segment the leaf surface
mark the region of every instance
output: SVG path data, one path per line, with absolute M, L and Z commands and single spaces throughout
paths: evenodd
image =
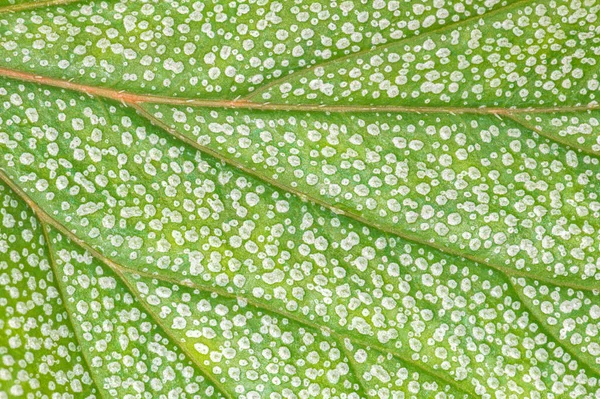
M 350 2 L 332 3 L 116 1 L 62 4 L 0 4 L 0 144 L 0 176 L 3 190 L 0 262 L 8 287 L 2 297 L 7 317 L 2 319 L 0 393 L 46 395 L 61 393 L 87 397 L 358 398 L 376 397 L 487 398 L 596 397 L 600 392 L 600 288 L 597 101 L 599 41 L 597 2 L 518 2 Z M 43 322 L 62 332 L 42 349 L 34 338 L 47 332 Z M 40 371 L 36 355 L 50 364 Z M 24 385 L 30 374 L 41 382 Z

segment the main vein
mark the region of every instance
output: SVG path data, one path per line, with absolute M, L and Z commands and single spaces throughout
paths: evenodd
M 516 108 L 518 107 L 472 107 L 408 106 L 332 105 L 296 104 L 281 104 L 258 102 L 243 99 L 231 100 L 225 100 L 186 98 L 152 95 L 131 93 L 126 91 L 80 84 L 67 80 L 44 76 L 29 72 L 19 71 L 4 67 L 0 67 L 0 76 L 79 92 L 94 96 L 98 96 L 118 101 L 127 104 L 154 103 L 159 104 L 182 105 L 212 108 L 245 109 L 279 111 L 322 112 L 341 113 L 363 112 L 386 113 L 402 112 L 413 113 L 508 115 L 536 112 L 534 113 L 573 112 L 583 111 L 600 110 L 600 103 L 593 103 L 584 105 Z

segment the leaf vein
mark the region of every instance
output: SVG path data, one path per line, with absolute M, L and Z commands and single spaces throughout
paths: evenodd
M 600 371 L 597 366 L 584 359 L 584 358 L 577 354 L 577 350 L 566 340 L 561 340 L 557 334 L 551 329 L 540 313 L 540 312 L 529 306 L 523 296 L 521 292 L 514 283 L 511 278 L 507 278 L 508 286 L 514 291 L 514 295 L 518 298 L 525 309 L 540 325 L 540 329 L 546 334 L 554 339 L 562 345 L 567 353 L 568 353 L 575 359 L 589 368 L 596 376 L 600 378 Z
M 7 13 L 12 13 L 29 10 L 47 7 L 53 6 L 66 5 L 78 2 L 82 0 L 48 0 L 46 1 L 31 1 L 23 3 L 0 7 L 0 14 Z
M 345 339 L 341 339 L 337 338 L 337 343 L 343 354 L 348 360 L 348 366 L 351 373 L 355 376 L 360 388 L 360 391 L 366 399 L 369 396 L 367 392 L 368 392 L 365 382 L 363 377 L 358 370 L 353 356 L 346 347 Z
M 586 148 L 567 141 L 563 139 L 558 135 L 549 134 L 517 117 L 515 115 L 507 114 L 503 114 L 502 117 L 509 119 L 523 127 L 535 133 L 540 136 L 557 143 L 563 146 L 573 148 L 591 156 L 596 156 L 600 155 L 600 153 Z
M 127 287 L 133 296 L 138 299 L 141 306 L 151 315 L 153 320 L 157 325 L 179 348 L 198 368 L 207 379 L 213 383 L 213 384 L 226 399 L 234 399 L 225 389 L 222 383 L 210 373 L 205 370 L 201 363 L 196 360 L 196 359 L 185 346 L 180 344 L 180 340 L 177 339 L 164 324 L 161 319 L 147 303 L 145 299 L 139 296 L 136 289 L 132 286 L 128 280 L 124 275 L 125 267 L 118 265 L 112 261 L 110 265 L 103 259 L 107 258 L 95 256 L 100 261 L 106 264 L 118 275 L 120 279 Z M 89 248 L 83 248 L 86 250 L 89 252 Z M 153 276 L 154 278 L 158 278 L 158 276 Z
M 9 68 L 0 67 L 0 76 L 17 80 L 79 92 L 91 96 L 95 96 L 118 101 L 126 105 L 149 103 L 193 106 L 210 108 L 233 109 L 243 109 L 271 111 L 349 113 L 354 112 L 366 112 L 383 113 L 392 112 L 450 114 L 467 114 L 498 115 L 517 114 L 534 112 L 539 113 L 570 112 L 600 110 L 600 104 L 596 102 L 584 105 L 516 108 L 518 107 L 461 107 L 405 106 L 367 106 L 295 104 L 261 103 L 241 99 L 233 100 L 215 100 L 138 94 L 115 89 L 79 84 L 69 80 L 58 79 L 33 73 L 14 70 Z
M 48 226 L 39 216 L 39 209 L 33 209 L 29 203 L 28 205 L 36 216 L 37 220 L 39 221 L 46 247 L 48 251 L 48 259 L 56 282 L 58 287 L 59 294 L 69 322 L 72 328 L 75 339 L 80 348 L 84 347 L 81 337 L 79 335 L 72 313 L 67 305 L 67 300 L 62 286 L 59 282 L 59 276 L 55 259 L 53 246 L 48 233 Z M 101 385 L 96 381 L 97 377 L 90 365 L 92 365 L 85 351 L 82 349 L 80 353 L 87 369 L 90 375 L 94 385 L 100 397 L 107 399 L 107 397 L 102 389 L 100 389 Z M 20 194 L 13 190 L 18 195 Z

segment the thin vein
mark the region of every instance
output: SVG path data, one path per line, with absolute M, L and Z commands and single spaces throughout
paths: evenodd
M 314 64 L 306 68 L 274 80 L 249 94 L 244 99 L 249 100 L 253 99 L 265 93 L 270 89 L 296 78 L 308 74 L 316 68 L 322 68 L 347 61 L 354 58 L 359 58 L 366 55 L 380 52 L 392 47 L 403 45 L 411 42 L 415 40 L 421 40 L 435 34 L 442 33 L 470 23 L 477 19 L 488 18 L 496 14 L 517 8 L 532 1 L 533 0 L 520 0 L 513 3 L 499 7 L 490 11 L 472 16 L 428 31 L 425 31 L 417 35 L 411 36 L 370 48 L 366 49 L 321 63 Z
M 205 377 L 218 389 L 222 396 L 228 399 L 234 399 L 227 391 L 221 382 L 209 372 L 205 370 L 205 368 L 184 345 L 181 345 L 180 341 L 162 321 L 162 320 L 150 306 L 148 306 L 147 301 L 138 294 L 136 289 L 133 287 L 124 274 L 124 267 L 114 267 L 118 264 L 113 263 L 114 266 L 110 268 L 118 275 L 120 279 L 127 287 L 133 296 L 137 298 L 142 307 L 152 316 L 152 318 L 163 331 L 198 368 Z
M 569 147 L 577 150 L 589 155 L 596 157 L 600 155 L 600 152 L 581 146 L 576 143 L 569 142 L 558 135 L 549 134 L 545 132 L 541 129 L 535 126 L 524 121 L 521 115 L 515 115 L 505 114 L 501 117 L 511 120 L 529 130 L 533 131 L 538 135 L 545 138 L 556 142 L 566 147 Z
M 547 323 L 544 319 L 543 315 L 537 310 L 528 305 L 528 303 L 521 292 L 512 280 L 511 278 L 507 278 L 508 285 L 514 292 L 527 312 L 531 314 L 535 320 L 539 322 L 540 329 L 546 334 L 562 344 L 566 352 L 570 354 L 575 359 L 589 368 L 593 374 L 600 378 L 600 370 L 598 369 L 598 365 L 591 363 L 577 353 L 577 349 L 568 342 L 568 340 L 564 340 L 559 337 Z
M 359 112 L 372 113 L 400 113 L 465 114 L 503 115 L 526 113 L 581 112 L 600 109 L 600 105 L 596 102 L 585 105 L 538 107 L 526 107 L 522 108 L 512 107 L 467 107 L 411 106 L 372 106 L 293 104 L 281 104 L 254 102 L 242 99 L 232 100 L 225 100 L 186 98 L 152 95 L 131 93 L 126 91 L 79 84 L 72 81 L 54 78 L 33 73 L 14 70 L 9 68 L 0 67 L 0 76 L 13 79 L 80 92 L 92 96 L 98 96 L 114 100 L 126 104 L 133 104 L 148 103 L 191 106 L 211 108 L 260 110 L 267 111 L 313 112 L 334 113 L 355 113 Z
M 47 1 L 33 1 L 6 6 L 0 8 L 0 14 L 7 13 L 13 13 L 22 11 L 35 9 L 53 6 L 66 5 L 77 2 L 82 0 L 49 0 Z
M 357 381 L 360 388 L 360 392 L 364 398 L 367 398 L 368 396 L 366 385 L 363 377 L 359 371 L 354 358 L 353 354 L 348 351 L 345 344 L 346 338 L 340 339 L 339 337 L 336 341 L 342 353 L 348 360 L 348 366 L 351 373 L 355 376 Z
M 189 280 L 179 280 L 161 275 L 130 268 L 113 261 L 88 244 L 40 207 L 0 168 L 0 179 L 6 184 L 33 209 L 39 219 L 52 226 L 97 259 L 105 264 L 118 274 L 127 273 L 153 278 L 166 282 L 200 290 L 204 292 L 213 293 L 223 297 L 230 298 L 242 299 L 254 307 L 263 309 L 315 329 L 327 331 L 333 336 L 345 338 L 359 345 L 376 349 L 384 353 L 388 353 L 403 362 L 410 365 L 414 368 L 450 385 L 460 391 L 473 397 L 478 397 L 470 388 L 460 386 L 459 382 L 451 379 L 444 375 L 423 365 L 416 363 L 411 359 L 380 345 L 359 338 L 346 336 L 333 330 L 329 327 L 305 320 L 291 313 L 254 300 L 250 298 L 239 295 L 218 288 L 198 285 Z M 189 356 L 188 352 L 184 352 Z
M 38 212 L 33 208 L 30 207 L 36 216 L 37 219 L 40 223 L 40 225 L 48 253 L 49 262 L 58 287 L 59 294 L 65 310 L 67 314 L 67 317 L 72 328 L 75 339 L 81 349 L 80 353 L 91 377 L 93 383 L 100 396 L 104 399 L 108 399 L 100 385 L 96 379 L 97 377 L 91 366 L 91 362 L 88 358 L 87 352 L 83 349 L 84 347 L 82 339 L 79 335 L 78 329 L 75 323 L 75 319 L 71 311 L 67 305 L 67 301 L 59 276 L 53 249 L 46 223 L 38 216 Z

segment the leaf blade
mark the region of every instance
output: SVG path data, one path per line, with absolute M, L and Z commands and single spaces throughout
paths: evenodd
M 350 1 L 335 9 L 319 2 L 288 10 L 277 3 L 245 5 L 123 1 L 43 8 L 0 16 L 0 52 L 15 69 L 0 68 L 0 75 L 40 84 L 22 84 L 9 79 L 0 80 L 0 176 L 46 222 L 64 234 L 97 260 L 132 284 L 119 290 L 141 297 L 137 282 L 158 292 L 177 292 L 175 301 L 141 300 L 161 332 L 185 350 L 178 358 L 192 362 L 232 398 L 243 393 L 287 396 L 296 380 L 310 392 L 338 396 L 432 395 L 537 397 L 575 392 L 589 398 L 598 393 L 598 241 L 597 162 L 595 143 L 597 7 L 593 2 L 524 2 L 448 3 L 370 3 L 353 9 Z M 240 344 L 230 333 L 228 316 L 222 316 L 218 335 L 185 337 L 210 348 L 199 352 L 188 348 L 173 316 L 191 298 L 204 296 L 256 321 L 288 326 L 290 336 L 324 344 L 310 352 L 317 368 L 299 362 L 304 348 L 276 367 L 264 348 L 249 369 L 245 352 L 224 359 L 221 346 Z M 288 381 L 274 376 L 277 367 L 295 367 L 298 374 Z M 271 39 L 256 47 L 234 35 Z M 135 49 L 150 49 L 153 59 L 140 58 Z M 335 357 L 322 364 L 326 348 L 335 348 Z M 80 283 L 65 277 L 66 293 Z M 167 379 L 179 393 L 186 383 Z M 102 389 L 122 380 L 114 373 Z M 79 276 L 91 275 L 84 265 L 77 265 Z M 186 323 L 199 322 L 196 308 Z M 207 323 L 217 325 L 218 311 Z M 309 37 L 315 28 L 321 42 Z
M 473 264 L 466 260 L 449 256 L 435 251 L 427 247 L 420 247 L 408 242 L 403 241 L 399 245 L 396 237 L 389 236 L 373 231 L 365 230 L 364 227 L 357 226 L 355 221 L 348 220 L 342 216 L 337 216 L 333 215 L 327 211 L 309 204 L 301 204 L 290 206 L 290 202 L 297 201 L 294 197 L 282 194 L 275 194 L 277 190 L 269 188 L 259 181 L 255 183 L 249 184 L 250 181 L 254 182 L 250 176 L 244 176 L 242 180 L 234 180 L 240 185 L 236 188 L 230 185 L 226 191 L 222 191 L 227 185 L 233 183 L 232 175 L 239 175 L 240 171 L 232 170 L 226 165 L 221 164 L 212 158 L 212 160 L 199 153 L 195 153 L 188 147 L 181 147 L 181 143 L 177 143 L 171 138 L 159 130 L 150 126 L 145 126 L 146 122 L 141 118 L 126 114 L 126 108 L 113 103 L 109 103 L 104 106 L 94 99 L 87 98 L 72 92 L 68 98 L 69 92 L 62 92 L 57 105 L 65 111 L 67 102 L 72 105 L 82 102 L 86 104 L 87 114 L 91 121 L 96 121 L 98 128 L 80 130 L 75 142 L 73 142 L 74 137 L 67 132 L 67 136 L 56 135 L 51 132 L 49 139 L 44 136 L 37 136 L 37 140 L 41 140 L 39 143 L 36 141 L 38 147 L 43 149 L 47 148 L 51 151 L 46 154 L 60 153 L 66 167 L 65 171 L 72 169 L 72 165 L 87 165 L 84 169 L 89 171 L 85 179 L 81 175 L 78 179 L 77 187 L 85 192 L 84 197 L 77 196 L 75 190 L 70 193 L 62 193 L 58 189 L 50 199 L 46 198 L 43 190 L 40 194 L 40 190 L 34 186 L 40 182 L 39 174 L 44 173 L 44 168 L 39 169 L 40 163 L 35 172 L 38 176 L 33 187 L 27 182 L 28 178 L 22 179 L 34 171 L 23 163 L 11 165 L 15 167 L 9 172 L 6 168 L 9 164 L 2 166 L 5 171 L 12 176 L 13 182 L 18 180 L 19 184 L 28 190 L 24 194 L 33 196 L 35 200 L 36 206 L 48 209 L 48 216 L 59 221 L 66 226 L 69 226 L 67 230 L 77 237 L 80 242 L 84 240 L 90 240 L 87 234 L 91 233 L 94 239 L 92 244 L 96 251 L 100 252 L 103 256 L 111 259 L 116 263 L 126 263 L 132 267 L 136 268 L 140 273 L 155 273 L 163 279 L 171 279 L 175 278 L 181 284 L 185 285 L 189 284 L 190 280 L 208 287 L 217 287 L 224 284 L 226 292 L 233 293 L 238 296 L 251 297 L 263 303 L 271 302 L 275 301 L 280 304 L 281 308 L 296 312 L 300 309 L 298 301 L 303 304 L 308 305 L 315 306 L 311 312 L 313 317 L 320 312 L 317 305 L 322 306 L 326 304 L 328 300 L 328 296 L 322 296 L 326 291 L 321 292 L 313 287 L 312 283 L 302 282 L 304 278 L 297 280 L 301 275 L 291 269 L 287 271 L 280 266 L 270 264 L 269 258 L 254 258 L 253 252 L 261 241 L 256 241 L 260 235 L 255 235 L 251 231 L 257 228 L 268 228 L 264 231 L 265 237 L 273 237 L 290 243 L 295 242 L 300 243 L 309 240 L 306 244 L 309 244 L 316 249 L 321 248 L 313 254 L 318 257 L 308 258 L 303 258 L 309 256 L 313 250 L 307 251 L 300 245 L 298 252 L 294 252 L 294 262 L 299 266 L 298 273 L 302 270 L 302 265 L 314 267 L 318 267 L 319 272 L 312 277 L 318 280 L 320 274 L 325 273 L 323 282 L 327 281 L 326 286 L 331 283 L 329 292 L 336 292 L 335 301 L 331 306 L 325 306 L 326 314 L 327 318 L 319 319 L 321 323 L 328 324 L 333 328 L 340 332 L 345 336 L 352 334 L 354 338 L 358 337 L 361 341 L 370 346 L 380 346 L 385 347 L 381 342 L 388 342 L 391 336 L 393 340 L 399 347 L 393 350 L 402 358 L 409 359 L 416 355 L 420 349 L 416 341 L 410 339 L 409 335 L 403 336 L 409 332 L 403 330 L 410 325 L 413 330 L 411 334 L 421 330 L 423 323 L 409 324 L 403 324 L 407 322 L 402 321 L 403 328 L 393 327 L 386 333 L 386 328 L 378 327 L 379 323 L 378 318 L 381 317 L 388 323 L 392 322 L 396 325 L 394 320 L 402 314 L 401 310 L 411 312 L 416 318 L 422 311 L 424 316 L 417 317 L 431 317 L 427 315 L 438 314 L 439 317 L 444 318 L 445 311 L 439 302 L 437 305 L 434 296 L 430 297 L 431 302 L 423 298 L 430 298 L 424 294 L 430 292 L 431 288 L 428 288 L 433 280 L 440 287 L 450 283 L 454 288 L 448 287 L 446 292 L 450 293 L 459 286 L 463 289 L 468 291 L 472 290 L 477 293 L 488 292 L 487 298 L 483 303 L 484 308 L 493 304 L 498 310 L 487 310 L 483 308 L 475 312 L 480 316 L 474 318 L 472 322 L 481 322 L 483 326 L 487 317 L 491 317 L 494 319 L 508 315 L 515 314 L 514 316 L 510 316 L 508 320 L 527 320 L 526 325 L 530 325 L 534 332 L 538 330 L 537 322 L 529 319 L 528 313 L 521 310 L 511 310 L 507 313 L 504 311 L 499 311 L 505 306 L 502 301 L 495 302 L 492 298 L 498 297 L 502 298 L 504 292 L 510 300 L 518 304 L 518 297 L 510 293 L 510 287 L 505 277 L 491 269 L 487 269 L 480 265 Z M 162 224 L 163 231 L 166 225 L 167 230 L 172 232 L 177 230 L 176 226 L 181 226 L 180 217 L 172 211 L 177 208 L 179 213 L 184 212 L 190 212 L 191 209 L 182 208 L 185 197 L 181 197 L 181 204 L 176 208 L 174 200 L 171 200 L 173 194 L 177 197 L 177 190 L 173 191 L 173 188 L 181 186 L 183 184 L 182 188 L 187 186 L 191 193 L 196 193 L 204 197 L 207 192 L 217 194 L 210 197 L 210 201 L 202 202 L 213 208 L 213 216 L 222 215 L 228 220 L 234 220 L 241 217 L 249 221 L 253 219 L 246 219 L 245 214 L 238 205 L 231 205 L 225 206 L 224 202 L 232 201 L 227 196 L 222 194 L 229 192 L 235 198 L 243 199 L 245 205 L 244 208 L 251 205 L 255 206 L 261 203 L 269 205 L 265 208 L 258 208 L 262 211 L 253 210 L 252 215 L 274 216 L 278 213 L 282 213 L 292 212 L 293 214 L 286 223 L 294 223 L 291 221 L 297 221 L 294 228 L 305 232 L 301 236 L 294 237 L 296 233 L 283 231 L 270 222 L 263 226 L 258 225 L 253 228 L 246 221 L 234 229 L 237 234 L 230 232 L 221 231 L 226 234 L 231 243 L 232 248 L 238 248 L 238 242 L 246 246 L 245 253 L 245 257 L 249 259 L 256 259 L 256 265 L 258 265 L 266 260 L 268 261 L 258 269 L 250 263 L 244 266 L 244 273 L 242 274 L 236 272 L 242 265 L 235 262 L 235 258 L 225 250 L 224 254 L 231 259 L 227 267 L 229 271 L 224 274 L 222 267 L 228 264 L 221 261 L 215 262 L 217 258 L 211 259 L 211 257 L 217 256 L 216 252 L 209 256 L 210 252 L 205 255 L 198 253 L 193 253 L 191 257 L 186 260 L 181 257 L 182 263 L 173 259 L 167 262 L 168 259 L 163 256 L 153 258 L 150 262 L 158 267 L 148 268 L 146 259 L 150 252 L 142 256 L 138 255 L 134 257 L 129 256 L 135 252 L 138 245 L 135 245 L 134 234 L 140 222 L 149 223 L 152 221 L 147 220 L 143 222 L 144 217 L 135 210 L 136 202 L 136 190 L 141 190 L 142 187 L 146 187 L 145 191 L 140 191 L 145 203 L 148 203 L 150 197 L 145 197 L 150 189 L 157 193 L 164 193 L 160 195 L 162 207 L 169 210 Z M 85 142 L 99 144 L 103 142 L 107 146 L 104 152 L 100 151 L 103 157 L 102 164 L 106 167 L 113 165 L 121 165 L 119 174 L 110 175 L 112 179 L 130 179 L 134 176 L 140 187 L 136 189 L 134 184 L 129 190 L 124 191 L 126 187 L 121 184 L 104 184 L 102 178 L 97 175 L 98 169 L 90 169 L 88 166 L 93 164 L 92 158 L 99 153 L 90 146 L 86 149 L 91 156 L 83 156 L 76 145 L 81 139 L 85 139 Z M 193 243 L 188 243 L 184 240 L 178 243 L 178 235 L 176 234 L 167 240 L 167 236 L 155 237 L 150 239 L 150 235 L 145 240 L 149 239 L 154 243 L 151 245 L 145 245 L 146 248 L 154 248 L 155 251 L 161 251 L 168 250 L 169 256 L 173 256 L 178 252 L 180 247 L 190 249 L 203 247 L 199 244 Z M 99 195 L 110 200 L 106 204 L 112 203 L 117 204 L 117 198 L 121 198 L 119 207 L 117 208 L 120 221 L 115 224 L 112 223 L 106 224 L 100 221 L 111 214 L 105 210 L 88 208 L 88 206 L 82 208 L 84 202 L 89 204 L 98 203 L 94 198 L 101 198 L 97 196 Z M 403 280 L 406 288 L 399 284 L 398 289 L 404 290 L 405 289 L 414 290 L 419 296 L 420 303 L 413 302 L 411 295 L 407 295 L 402 291 L 396 291 L 395 295 L 399 298 L 398 299 L 388 303 L 388 299 L 373 296 L 378 290 L 379 280 L 383 279 L 384 286 L 389 286 L 393 293 L 395 291 L 394 284 L 398 283 L 399 278 Z M 277 282 L 286 281 L 286 272 L 289 276 L 289 284 L 296 281 L 294 284 L 301 284 L 300 288 L 305 292 L 302 296 L 297 296 L 301 293 L 293 291 L 292 286 L 289 286 L 291 297 L 287 298 L 279 299 L 276 288 L 282 288 L 270 283 Z M 342 317 L 336 313 L 336 306 L 341 305 L 343 310 L 345 300 L 343 299 L 349 292 L 359 309 L 354 310 L 350 319 L 346 319 L 347 316 Z M 310 235 L 305 237 L 306 232 L 314 235 L 315 231 L 308 228 L 315 223 L 319 224 L 327 222 L 325 220 L 332 220 L 328 224 L 328 229 L 320 231 L 317 233 L 325 238 L 326 242 L 333 243 L 340 243 L 345 246 L 350 245 L 346 249 L 340 247 L 337 244 L 332 247 L 327 246 L 323 248 L 324 241 L 317 236 L 312 239 Z M 441 365 L 437 360 L 431 359 L 428 352 L 427 361 L 425 357 L 417 356 L 413 363 L 420 365 L 431 372 Z M 380 304 L 383 313 L 371 320 L 364 319 L 360 312 L 369 312 L 370 303 L 374 300 Z M 125 237 L 126 233 L 129 237 L 125 242 L 134 244 L 134 247 L 127 251 L 128 253 L 121 251 L 117 251 L 115 245 L 120 245 L 121 239 L 114 241 L 117 236 Z M 592 375 L 584 377 L 588 384 L 590 384 L 590 390 L 595 383 L 594 371 L 588 371 L 586 367 L 580 364 L 577 372 L 587 376 L 588 372 Z M 5 148 L 16 154 L 23 153 L 24 149 L 20 143 L 23 140 L 16 140 L 18 143 L 7 142 Z M 122 162 L 126 159 L 122 157 L 127 153 L 127 158 L 135 159 L 136 154 L 148 157 L 148 163 L 141 164 Z M 462 374 L 461 367 L 457 367 L 448 371 L 450 380 L 454 380 L 462 378 L 467 374 Z M 380 243 L 374 247 L 370 245 L 361 244 L 353 252 L 352 247 L 357 245 L 354 241 L 356 237 L 368 240 L 371 239 L 376 243 Z M 67 198 L 70 207 L 76 207 L 81 212 L 69 213 L 59 212 L 58 206 L 65 206 Z M 490 348 L 492 352 L 496 350 L 508 351 L 500 356 L 509 364 L 512 362 L 509 347 L 503 347 L 498 349 Z M 166 153 L 179 158 L 180 167 L 168 160 L 164 163 L 159 162 Z M 214 223 L 210 217 L 203 220 L 206 228 L 212 224 L 212 229 L 221 228 L 218 219 L 214 221 Z M 336 273 L 351 273 L 352 278 L 345 284 L 336 282 L 343 277 L 336 275 Z M 50 117 L 53 113 L 52 107 L 46 102 L 44 102 L 43 118 Z M 459 346 L 455 347 L 451 345 L 444 349 L 451 352 L 458 351 L 463 356 L 470 356 Z M 158 180 L 173 183 L 178 185 L 174 186 L 165 185 L 164 186 L 153 184 L 152 181 L 158 178 L 155 176 L 163 176 Z M 435 334 L 435 326 L 431 324 L 429 330 L 425 324 L 425 329 L 426 333 L 422 331 L 418 334 L 424 333 L 432 338 Z M 468 380 L 473 390 L 483 389 L 480 382 L 474 379 Z M 519 336 L 519 339 L 528 342 L 530 338 L 521 330 L 515 330 L 515 336 Z M 104 237 L 95 233 L 94 228 L 111 229 L 106 231 L 107 235 Z M 334 270 L 327 271 L 324 267 L 328 262 L 339 266 Z M 104 188 L 101 194 L 90 185 L 92 181 Z M 460 330 L 462 325 L 449 318 L 446 322 L 450 323 Z M 197 238 L 193 235 L 185 237 L 184 231 L 181 233 L 183 237 L 196 239 L 200 239 L 203 233 L 199 230 Z M 561 352 L 560 358 L 552 358 L 552 363 L 565 361 L 561 359 L 565 352 Z M 135 132 L 137 138 L 135 142 L 130 140 L 129 132 Z M 202 242 L 209 244 L 213 233 L 209 233 L 208 235 Z M 402 262 L 410 262 L 405 266 L 393 261 L 390 263 L 390 259 L 398 259 Z M 33 94 L 39 89 L 34 86 L 32 86 L 27 89 L 23 86 L 22 90 L 33 90 Z M 485 358 L 472 358 L 472 362 L 477 359 L 475 363 L 486 362 Z M 203 215 L 210 216 L 212 213 L 201 210 L 197 215 Z M 472 308 L 471 313 L 479 306 L 476 301 L 471 303 Z M 531 389 L 533 388 L 521 381 L 523 385 L 520 389 Z M 277 247 L 264 246 L 264 251 L 271 251 Z M 370 264 L 369 258 L 371 257 L 370 252 L 375 255 L 374 263 Z M 241 196 L 234 190 L 245 190 L 246 194 Z M 522 362 L 522 358 L 518 357 L 519 367 L 526 367 Z M 202 263 L 202 256 L 208 256 L 207 263 Z M 58 172 L 52 180 L 58 182 L 57 178 L 62 174 Z M 102 218 L 90 224 L 89 221 L 97 217 Z M 468 302 L 476 299 L 476 295 L 470 298 L 465 298 Z M 68 118 L 64 121 L 70 125 L 74 122 Z M 462 281 L 463 286 L 457 285 L 456 278 Z M 506 328 L 513 328 L 510 323 L 505 322 Z M 478 329 L 474 327 L 470 334 L 475 334 Z M 447 353 L 441 352 L 437 355 L 444 357 Z M 387 265 L 392 268 L 387 271 L 383 265 Z M 465 279 L 460 273 L 465 273 L 469 278 Z M 108 173 L 110 169 L 104 169 L 103 174 Z M 200 274 L 206 276 L 201 279 L 197 278 Z M 60 117 L 51 117 L 54 120 L 60 120 Z M 82 123 L 78 121 L 75 126 L 79 127 Z M 379 270 L 375 275 L 369 275 L 374 271 Z M 307 269 L 308 276 L 314 274 Z M 361 284 L 367 284 L 366 288 L 361 288 Z M 11 159 L 15 159 L 17 158 L 5 158 L 9 163 Z M 172 180 L 176 177 L 184 181 Z M 343 230 L 339 228 L 340 224 L 344 225 Z M 436 296 L 443 295 L 441 290 Z M 410 255 L 411 251 L 416 251 L 414 255 Z M 435 270 L 435 277 L 430 273 Z M 185 169 L 187 165 L 194 168 Z M 307 224 L 306 227 L 302 227 L 303 222 Z M 490 366 L 486 370 L 491 370 L 494 368 Z M 398 265 L 399 275 L 395 265 L 395 264 Z M 477 284 L 475 288 L 471 288 L 473 284 Z M 304 295 L 308 295 L 306 299 L 302 299 Z M 401 306 L 400 299 L 405 302 Z M 149 165 L 155 165 L 155 166 L 149 169 Z M 393 338 L 396 334 L 400 334 L 400 336 Z M 58 145 L 58 148 L 54 148 L 54 144 Z M 133 222 L 126 221 L 133 218 Z M 240 237 L 247 237 L 240 241 Z M 431 357 L 436 358 L 434 352 Z M 478 372 L 485 372 L 485 368 Z M 20 129 L 23 134 L 26 130 Z M 14 174 L 19 173 L 21 178 Z M 424 272 L 420 269 L 425 266 Z M 109 160 L 114 158 L 114 163 Z M 64 132 L 71 128 L 65 128 Z M 210 179 L 207 178 L 210 176 L 215 176 Z M 186 252 L 180 252 L 183 256 Z M 110 139 L 112 134 L 115 138 Z M 266 220 L 261 219 L 263 224 Z M 445 263 L 451 260 L 450 264 Z M 35 136 L 25 136 L 32 138 Z M 45 146 L 50 144 L 50 148 Z M 79 202 L 81 197 L 83 202 Z M 112 197 L 116 201 L 111 201 Z M 170 222 L 169 218 L 174 218 Z M 268 232 L 274 228 L 273 232 Z M 138 248 L 142 250 L 144 246 Z M 349 259 L 348 255 L 353 255 Z M 450 273 L 446 277 L 445 273 Z M 245 284 L 250 284 L 246 288 Z M 472 313 L 470 317 L 475 317 Z M 353 327 L 349 331 L 348 327 Z M 552 345 L 557 345 L 553 341 Z M 387 349 L 388 354 L 391 349 Z M 218 244 L 214 241 L 213 245 Z M 363 305 L 362 300 L 366 301 Z M 257 237 L 252 240 L 251 237 Z M 233 273 L 228 276 L 227 273 Z M 144 129 L 140 130 L 143 125 Z M 258 203 L 254 202 L 258 199 Z M 283 280 L 281 278 L 283 272 Z M 255 278 L 257 282 L 253 282 Z M 422 310 L 419 306 L 423 306 Z M 214 268 L 214 271 L 209 269 Z M 272 194 L 265 194 L 267 192 Z M 53 196 L 60 196 L 57 198 Z M 309 258 L 311 261 L 307 262 Z M 389 336 L 386 334 L 393 334 Z
M 439 107 L 450 105 L 472 107 L 515 107 L 515 101 L 521 107 L 597 105 L 595 91 L 597 87 L 596 70 L 586 65 L 594 65 L 597 52 L 595 46 L 587 52 L 573 43 L 578 40 L 592 44 L 598 43 L 596 21 L 598 10 L 597 5 L 533 2 L 526 0 L 515 2 L 510 6 L 490 12 L 491 18 L 478 20 L 469 25 L 455 29 L 451 25 L 428 34 L 407 39 L 407 45 L 400 41 L 397 48 L 393 45 L 372 48 L 359 57 L 347 57 L 325 64 L 322 68 L 308 69 L 284 79 L 260 92 L 261 101 L 292 104 L 318 104 L 353 103 L 359 105 L 384 106 L 394 104 Z M 540 66 L 538 61 L 555 52 L 560 52 L 569 67 L 560 70 L 557 62 Z M 563 19 L 564 12 L 570 7 L 575 16 L 569 19 Z M 478 68 L 479 63 L 487 67 L 483 73 Z M 501 47 L 511 49 L 502 54 Z M 580 18 L 587 22 L 578 24 Z

